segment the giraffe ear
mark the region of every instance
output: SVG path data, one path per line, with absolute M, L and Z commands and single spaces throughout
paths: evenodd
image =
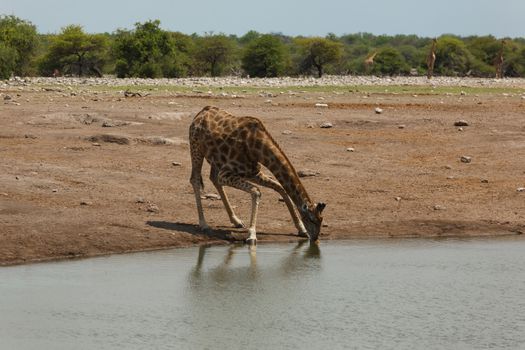
M 326 204 L 322 202 L 319 202 L 316 207 L 317 212 L 318 212 L 320 215 L 326 206 Z

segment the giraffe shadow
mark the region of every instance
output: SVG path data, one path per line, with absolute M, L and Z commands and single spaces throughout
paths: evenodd
M 158 228 L 167 230 L 187 233 L 192 235 L 199 236 L 211 237 L 223 240 L 235 241 L 242 240 L 246 239 L 247 234 L 245 238 L 241 230 L 222 228 L 215 228 L 205 232 L 197 225 L 190 224 L 178 222 L 160 221 L 147 221 L 146 224 L 150 226 Z
M 202 231 L 198 225 L 177 222 L 161 221 L 147 221 L 146 224 L 153 227 L 173 231 L 182 232 L 197 236 L 207 237 L 211 237 L 223 240 L 234 241 L 243 241 L 248 238 L 248 234 L 245 229 L 240 229 L 229 227 L 221 227 L 221 226 L 211 229 L 206 232 Z M 261 232 L 257 232 L 257 236 L 273 236 L 276 234 Z M 294 234 L 287 234 L 283 236 L 297 237 Z

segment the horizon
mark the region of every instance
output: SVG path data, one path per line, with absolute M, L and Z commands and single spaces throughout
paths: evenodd
M 193 3 L 172 4 L 167 0 L 155 0 L 147 4 L 119 0 L 108 3 L 100 0 L 92 0 L 89 6 L 70 6 L 66 0 L 44 0 L 35 4 L 28 0 L 3 0 L 0 6 L 0 14 L 15 16 L 32 23 L 40 34 L 55 34 L 68 25 L 80 25 L 87 33 L 112 33 L 119 29 L 132 30 L 135 23 L 159 19 L 164 30 L 201 35 L 210 32 L 241 36 L 252 30 L 262 33 L 272 33 L 290 36 L 325 36 L 332 33 L 338 36 L 350 34 L 369 33 L 377 36 L 414 35 L 421 37 L 438 37 L 449 34 L 462 37 L 491 35 L 495 37 L 524 38 L 525 32 L 521 14 L 525 13 L 525 3 L 521 0 L 504 0 L 497 3 L 481 4 L 473 0 L 456 1 L 452 0 L 442 0 L 440 8 L 432 8 L 433 1 L 401 0 L 393 4 L 387 0 L 376 0 L 372 6 L 364 0 L 345 1 L 341 0 L 328 0 L 323 3 L 324 11 L 319 12 L 315 6 L 309 6 L 314 2 L 293 0 L 283 3 L 276 0 L 267 0 L 257 14 L 241 0 L 226 0 L 219 4 L 210 0 Z M 59 7 L 61 12 L 49 11 Z M 209 9 L 203 13 L 202 8 Z

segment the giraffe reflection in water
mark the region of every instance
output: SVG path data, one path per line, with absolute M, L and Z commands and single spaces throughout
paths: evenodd
M 246 258 L 244 254 L 246 245 L 242 244 L 233 244 L 227 249 L 226 253 L 218 265 L 212 267 L 206 266 L 205 259 L 206 254 L 213 247 L 207 246 L 200 246 L 197 261 L 197 263 L 190 273 L 189 280 L 191 287 L 199 287 L 209 284 L 239 282 L 254 281 L 262 278 L 262 272 L 258 269 L 257 260 L 257 246 L 249 245 L 249 264 L 243 263 L 239 265 L 238 261 Z M 298 243 L 278 264 L 269 268 L 265 265 L 264 274 L 270 276 L 274 273 L 283 274 L 293 274 L 303 270 L 315 270 L 319 268 L 321 255 L 319 244 L 303 240 Z M 261 249 L 263 250 L 262 254 L 272 254 L 271 245 L 263 245 Z M 234 261 L 236 256 L 238 257 L 236 264 Z

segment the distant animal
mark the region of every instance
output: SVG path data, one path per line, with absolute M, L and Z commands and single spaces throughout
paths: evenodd
M 494 57 L 493 63 L 495 70 L 496 74 L 496 78 L 500 79 L 504 77 L 504 50 L 506 45 L 506 41 L 505 40 L 501 40 L 501 46 L 499 51 L 495 58 Z
M 427 79 L 431 79 L 433 75 L 435 62 L 436 60 L 436 52 L 437 40 L 435 37 L 432 41 L 432 44 L 429 53 L 427 57 Z
M 204 215 L 201 200 L 201 190 L 203 183 L 201 172 L 204 159 L 211 165 L 210 179 L 219 193 L 232 224 L 237 228 L 246 227 L 235 214 L 223 187 L 229 186 L 251 194 L 252 204 L 247 243 L 256 244 L 256 222 L 261 193 L 257 185 L 272 188 L 282 196 L 300 236 L 308 237 L 312 241 L 318 240 L 322 221 L 322 213 L 325 207 L 324 202 L 316 203 L 312 201 L 290 161 L 259 119 L 252 117 L 237 117 L 216 107 L 207 106 L 194 117 L 189 129 L 189 136 L 192 167 L 190 182 L 194 190 L 199 219 L 199 225 L 202 230 L 209 231 Z M 262 172 L 263 165 L 276 177 L 277 181 Z M 296 207 L 299 213 L 297 216 Z
M 379 52 L 375 52 L 365 58 L 364 62 L 365 68 L 365 72 L 370 72 L 371 68 L 372 67 L 374 63 L 374 59 L 378 53 Z

